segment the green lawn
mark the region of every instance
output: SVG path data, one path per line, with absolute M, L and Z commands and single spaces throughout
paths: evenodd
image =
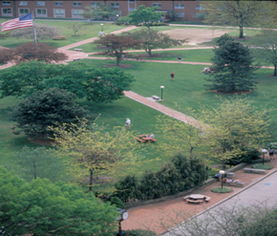
M 63 46 L 89 38 L 98 36 L 98 34 L 101 29 L 100 24 L 96 23 L 90 24 L 80 21 L 53 20 L 35 20 L 35 23 L 48 25 L 57 28 L 60 35 L 65 36 L 67 40 L 42 40 L 40 41 L 55 47 L 59 47 Z M 4 39 L 0 39 L 0 45 L 6 47 L 15 47 L 20 44 L 31 41 L 30 39 L 20 39 L 12 37 L 8 37 Z M 104 26 L 104 31 L 107 33 L 126 27 L 127 26 L 120 26 L 109 23 L 105 23 Z M 73 36 L 73 30 L 71 25 L 76 24 L 81 28 L 77 36 Z M 0 23 L 5 20 L 1 19 Z

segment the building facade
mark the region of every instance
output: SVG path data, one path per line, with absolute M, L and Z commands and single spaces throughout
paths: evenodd
M 193 21 L 197 22 L 202 20 L 203 13 L 203 9 L 200 4 L 200 1 L 169 0 L 165 1 L 139 0 L 98 0 L 90 1 L 86 0 L 72 1 L 67 0 L 61 1 L 57 1 L 53 0 L 49 1 L 39 1 L 31 0 L 27 1 L 11 0 L 0 0 L 0 17 L 13 18 L 30 13 L 32 13 L 37 18 L 79 19 L 83 19 L 83 13 L 85 8 L 90 7 L 97 8 L 98 4 L 104 3 L 117 10 L 121 16 L 125 16 L 138 7 L 138 6 L 143 5 L 150 7 L 156 7 L 158 11 L 164 12 L 167 16 L 175 14 L 176 20 Z

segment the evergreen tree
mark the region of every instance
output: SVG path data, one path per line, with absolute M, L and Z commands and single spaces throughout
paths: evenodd
M 210 89 L 225 93 L 232 93 L 237 92 L 250 91 L 254 89 L 255 85 L 254 76 L 253 77 L 254 68 L 255 67 L 251 66 L 253 59 L 248 48 L 227 35 L 222 35 L 217 41 L 217 45 L 218 47 L 214 49 L 213 66 L 212 65 L 213 73 L 209 73 L 209 77 L 207 80 L 211 82 Z

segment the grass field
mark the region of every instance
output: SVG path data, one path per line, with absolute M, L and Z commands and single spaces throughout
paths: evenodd
M 41 24 L 48 25 L 57 28 L 59 34 L 66 37 L 66 40 L 51 40 L 53 39 L 46 40 L 42 40 L 39 42 L 43 42 L 55 47 L 59 47 L 63 46 L 89 38 L 98 36 L 98 34 L 101 29 L 99 23 L 89 24 L 81 21 L 51 20 L 35 20 L 36 23 Z M 20 39 L 12 37 L 5 38 L 0 38 L 0 46 L 9 47 L 15 47 L 20 44 L 32 41 L 31 39 Z M 109 33 L 116 30 L 124 28 L 126 26 L 120 26 L 109 23 L 103 25 L 105 33 Z M 73 31 L 72 26 L 73 24 L 77 25 L 80 29 L 80 30 L 77 36 L 73 36 Z M 5 20 L 1 19 L 0 23 Z

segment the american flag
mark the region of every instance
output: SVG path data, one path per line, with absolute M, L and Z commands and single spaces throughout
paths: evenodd
M 28 27 L 32 27 L 33 25 L 33 20 L 31 12 L 30 14 L 25 15 L 18 18 L 13 19 L 2 23 L 1 26 L 1 31 L 7 31 L 22 28 Z

